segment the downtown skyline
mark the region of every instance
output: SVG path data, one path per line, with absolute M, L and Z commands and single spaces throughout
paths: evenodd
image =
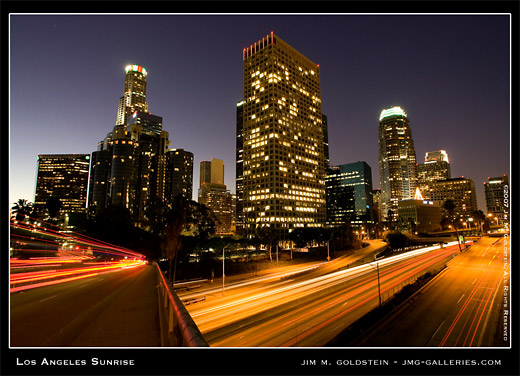
M 372 169 L 374 188 L 379 188 L 377 140 L 378 116 L 382 109 L 401 105 L 409 117 L 418 163 L 422 163 L 426 152 L 443 149 L 450 155 L 452 177 L 464 176 L 475 181 L 479 209 L 485 210 L 483 182 L 490 176 L 510 175 L 509 17 L 505 15 L 459 16 L 322 15 L 318 16 L 198 15 L 81 16 L 13 15 L 11 19 L 10 133 L 10 204 L 21 197 L 34 202 L 37 154 L 91 153 L 97 149 L 97 143 L 114 127 L 126 64 L 139 64 L 148 70 L 147 100 L 152 114 L 164 117 L 163 129 L 170 133 L 171 148 L 182 148 L 194 153 L 194 166 L 210 158 L 224 159 L 228 189 L 235 193 L 235 104 L 242 99 L 242 50 L 259 37 L 272 31 L 321 66 L 322 113 L 328 117 L 331 166 L 366 160 Z M 137 22 L 144 26 L 142 34 L 134 35 L 135 47 L 117 41 L 122 26 Z M 198 168 L 194 168 L 193 182 L 199 181 Z

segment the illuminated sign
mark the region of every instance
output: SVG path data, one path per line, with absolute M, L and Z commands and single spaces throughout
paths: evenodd
M 397 106 L 398 107 L 392 107 L 388 109 L 385 109 L 381 112 L 379 120 L 381 121 L 384 118 L 392 116 L 403 116 L 408 117 L 402 108 Z

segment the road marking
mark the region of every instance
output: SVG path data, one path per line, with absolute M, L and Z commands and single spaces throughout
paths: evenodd
M 436 331 L 434 333 L 431 338 L 433 338 L 438 331 L 441 327 L 445 321 L 445 319 L 438 327 Z
M 40 302 L 44 302 L 43 301 L 51 299 L 56 297 L 56 295 L 54 295 L 54 296 L 40 300 Z
M 85 284 L 81 286 L 78 288 L 82 288 L 87 286 L 89 284 Z
M 459 299 L 457 302 L 457 305 L 459 303 L 461 299 L 466 295 L 464 293 Z
M 477 277 L 473 282 L 472 284 L 475 284 L 476 280 L 477 282 Z
M 344 324 L 340 324 L 340 325 L 336 327 L 329 331 L 331 332 L 331 333 L 342 327 Z
M 97 279 L 99 281 L 103 280 L 107 277 L 105 277 Z

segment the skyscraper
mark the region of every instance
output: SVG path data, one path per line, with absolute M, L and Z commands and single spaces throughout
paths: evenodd
M 509 222 L 509 208 L 510 204 L 509 197 L 509 189 L 508 176 L 504 174 L 502 177 L 488 178 L 488 182 L 484 182 L 487 212 L 490 217 L 498 219 L 499 224 L 504 224 L 505 222 Z
M 475 187 L 473 180 L 463 177 L 455 178 L 443 180 L 438 180 L 430 184 L 430 190 L 431 200 L 440 202 L 441 209 L 443 207 L 446 200 L 450 199 L 455 203 L 456 207 L 454 211 L 455 217 L 461 219 L 465 220 L 469 217 L 471 217 L 473 212 L 477 210 L 477 203 Z M 446 216 L 446 212 L 443 208 L 443 215 Z
M 164 174 L 165 178 L 165 192 L 163 197 L 163 201 L 170 202 L 179 194 L 188 200 L 192 200 L 193 186 L 193 164 L 194 154 L 183 149 L 169 149 L 166 154 L 166 170 Z M 163 174 L 156 174 L 159 176 Z
M 224 167 L 223 160 L 212 158 L 211 161 L 201 161 L 200 166 L 200 184 L 198 194 L 198 202 L 204 204 L 213 211 L 217 219 L 216 230 L 216 234 L 227 234 L 231 232 L 232 217 L 233 213 L 232 202 L 232 196 L 224 183 Z
M 371 167 L 365 162 L 361 162 L 332 166 L 328 169 L 326 179 L 327 225 L 334 226 L 343 225 L 347 219 L 354 225 L 361 225 L 373 222 L 373 205 L 372 186 Z
M 443 150 L 432 152 L 427 152 L 425 156 L 425 163 L 417 165 L 417 177 L 418 181 L 417 184 L 422 194 L 425 199 L 431 199 L 430 188 L 430 184 L 438 180 L 445 180 L 451 178 L 450 166 L 447 152 Z
M 390 209 L 395 217 L 397 217 L 399 200 L 413 199 L 417 183 L 416 157 L 410 125 L 407 115 L 401 107 L 391 107 L 382 111 L 379 118 L 379 164 L 382 195 L 381 200 L 382 217 L 387 218 Z
M 325 224 L 325 214 L 324 150 L 319 66 L 272 33 L 243 50 L 244 85 L 243 124 L 243 213 L 246 228 L 251 229 L 262 226 L 271 226 L 279 230 L 282 236 L 297 227 L 319 227 Z
M 236 189 L 235 212 L 234 212 L 236 228 L 236 233 L 242 233 L 244 223 L 243 202 L 243 119 L 243 113 L 245 101 L 239 101 L 236 106 Z
M 146 69 L 138 65 L 129 65 L 124 68 L 126 73 L 125 80 L 123 96 L 120 98 L 117 112 L 116 125 L 124 126 L 129 116 L 136 111 L 148 112 L 148 104 L 146 101 L 146 81 L 147 73 Z
M 62 204 L 61 213 L 85 213 L 86 207 L 89 178 L 90 155 L 86 154 L 60 154 L 46 155 L 40 154 L 38 157 L 38 167 L 35 197 L 35 205 L 42 208 L 46 206 L 47 201 L 52 197 L 58 198 Z
M 172 176 L 175 171 L 171 160 L 168 168 L 167 148 L 170 144 L 168 132 L 162 129 L 163 119 L 148 112 L 148 104 L 146 100 L 146 81 L 147 73 L 146 69 L 138 65 L 130 65 L 125 68 L 124 94 L 120 101 L 116 124 L 111 132 L 107 134 L 106 138 L 98 143 L 98 150 L 92 153 L 92 163 L 89 200 L 89 205 L 92 215 L 111 205 L 127 208 L 137 222 L 145 221 L 145 208 L 148 201 L 155 198 L 159 198 L 166 202 L 171 201 L 172 187 Z M 166 187 L 167 181 L 170 185 Z

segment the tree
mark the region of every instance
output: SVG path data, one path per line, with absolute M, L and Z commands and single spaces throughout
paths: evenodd
M 52 196 L 48 199 L 47 198 L 46 204 L 45 206 L 51 219 L 55 219 L 58 217 L 59 213 L 62 208 L 62 203 L 58 197 Z
M 257 229 L 256 233 L 261 243 L 269 247 L 269 254 L 270 260 L 272 263 L 272 246 L 278 243 L 279 237 L 278 231 L 273 227 L 269 226 L 264 226 Z
M 14 205 L 12 208 L 12 212 L 16 214 L 16 220 L 21 221 L 23 221 L 25 218 L 30 216 L 34 209 L 34 204 L 30 202 L 29 202 L 25 199 L 19 199 Z
M 388 231 L 385 236 L 385 240 L 393 250 L 396 250 L 401 249 L 409 245 L 409 240 L 407 236 L 402 233 L 398 231 Z
M 168 275 L 173 284 L 175 279 L 176 258 L 179 250 L 182 246 L 182 239 L 181 234 L 185 232 L 203 239 L 208 237 L 215 232 L 215 222 L 214 215 L 207 207 L 192 200 L 188 200 L 179 194 L 174 199 L 172 203 L 172 207 L 166 215 L 166 221 L 163 250 L 168 261 Z
M 456 205 L 454 201 L 450 199 L 448 199 L 444 202 L 443 207 L 448 213 L 448 218 L 451 222 L 452 225 L 455 230 L 457 240 L 459 247 L 459 251 L 462 252 L 462 251 L 460 243 L 459 238 L 456 221 L 454 220 L 454 216 Z
M 481 235 L 482 235 L 483 230 L 483 226 L 485 222 L 487 219 L 486 215 L 484 214 L 482 210 L 476 210 L 472 212 L 472 216 L 475 222 L 479 224 L 478 225 Z

